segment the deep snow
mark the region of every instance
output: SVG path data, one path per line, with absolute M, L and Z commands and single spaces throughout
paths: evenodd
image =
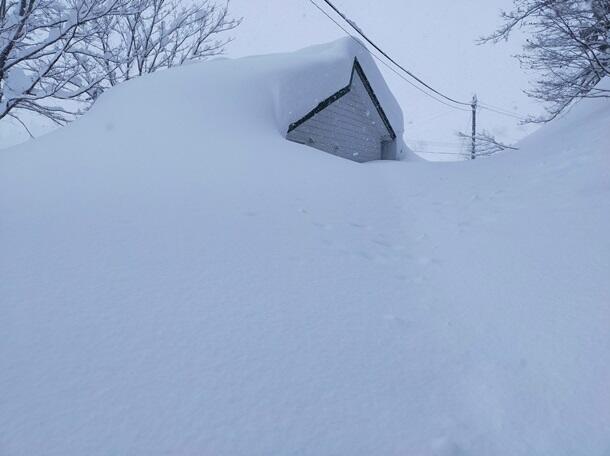
M 46 137 L 0 153 L 0 453 L 4 456 L 209 455 L 569 455 L 606 456 L 610 451 L 610 103 L 606 100 L 583 101 L 570 114 L 527 139 L 520 150 L 485 160 L 448 164 L 401 162 L 353 163 L 283 139 L 285 98 L 280 97 L 291 72 L 304 71 L 303 56 L 281 55 L 209 62 L 161 73 L 124 84 L 105 96 L 86 117 Z M 328 52 L 350 53 L 340 42 Z M 306 66 L 325 64 L 311 57 Z

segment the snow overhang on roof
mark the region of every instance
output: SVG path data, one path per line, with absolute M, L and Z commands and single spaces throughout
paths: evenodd
M 285 54 L 286 61 L 280 78 L 276 103 L 276 115 L 285 132 L 287 127 L 299 122 L 322 104 L 329 101 L 329 98 L 350 86 L 354 71 L 361 71 L 379 106 L 393 136 L 401 139 L 404 131 L 403 113 L 397 101 L 387 85 L 372 57 L 362 43 L 352 38 L 345 38 L 328 44 L 314 46 L 289 54 Z
M 389 136 L 394 140 L 397 136 L 387 116 L 383 107 L 379 101 L 371 84 L 357 58 L 355 58 L 349 84 L 320 103 L 311 111 L 302 118 L 291 124 L 288 129 L 289 133 L 320 112 L 349 93 L 352 89 L 355 75 L 358 75 L 362 82 Z

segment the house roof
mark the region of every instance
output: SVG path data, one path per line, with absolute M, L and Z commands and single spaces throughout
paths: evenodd
M 381 116 L 394 137 L 402 138 L 404 127 L 403 113 L 397 101 L 387 85 L 373 58 L 362 43 L 351 38 L 344 38 L 331 43 L 309 47 L 296 52 L 281 55 L 282 70 L 276 74 L 280 80 L 277 86 L 276 100 L 276 116 L 281 129 L 286 133 L 286 126 L 295 124 L 326 103 L 331 103 L 349 91 L 354 73 L 359 72 L 376 105 Z
M 354 58 L 349 84 L 327 98 L 321 102 L 313 109 L 300 119 L 290 124 L 288 132 L 292 131 L 320 112 L 346 95 L 352 90 L 353 84 L 354 76 L 358 75 L 362 81 L 366 90 L 372 101 L 384 125 L 392 139 L 396 139 L 397 135 L 388 118 L 386 113 L 377 96 L 376 93 L 357 58 Z

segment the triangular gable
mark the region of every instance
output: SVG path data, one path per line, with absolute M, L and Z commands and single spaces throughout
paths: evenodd
M 384 125 L 384 126 L 392 140 L 396 140 L 396 134 L 373 89 L 357 58 L 355 57 L 349 84 L 317 105 L 313 110 L 308 113 L 302 118 L 289 126 L 288 134 L 325 109 L 351 92 L 354 86 L 354 79 L 356 75 L 360 78 L 369 97 Z

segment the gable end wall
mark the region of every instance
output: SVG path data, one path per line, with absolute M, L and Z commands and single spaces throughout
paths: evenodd
M 317 109 L 300 122 L 291 126 L 287 139 L 319 149 L 337 156 L 359 162 L 396 158 L 389 154 L 395 141 L 393 135 L 393 131 L 389 132 L 386 126 L 386 120 L 382 117 L 358 71 L 354 71 L 351 85 L 347 91 L 320 110 Z

